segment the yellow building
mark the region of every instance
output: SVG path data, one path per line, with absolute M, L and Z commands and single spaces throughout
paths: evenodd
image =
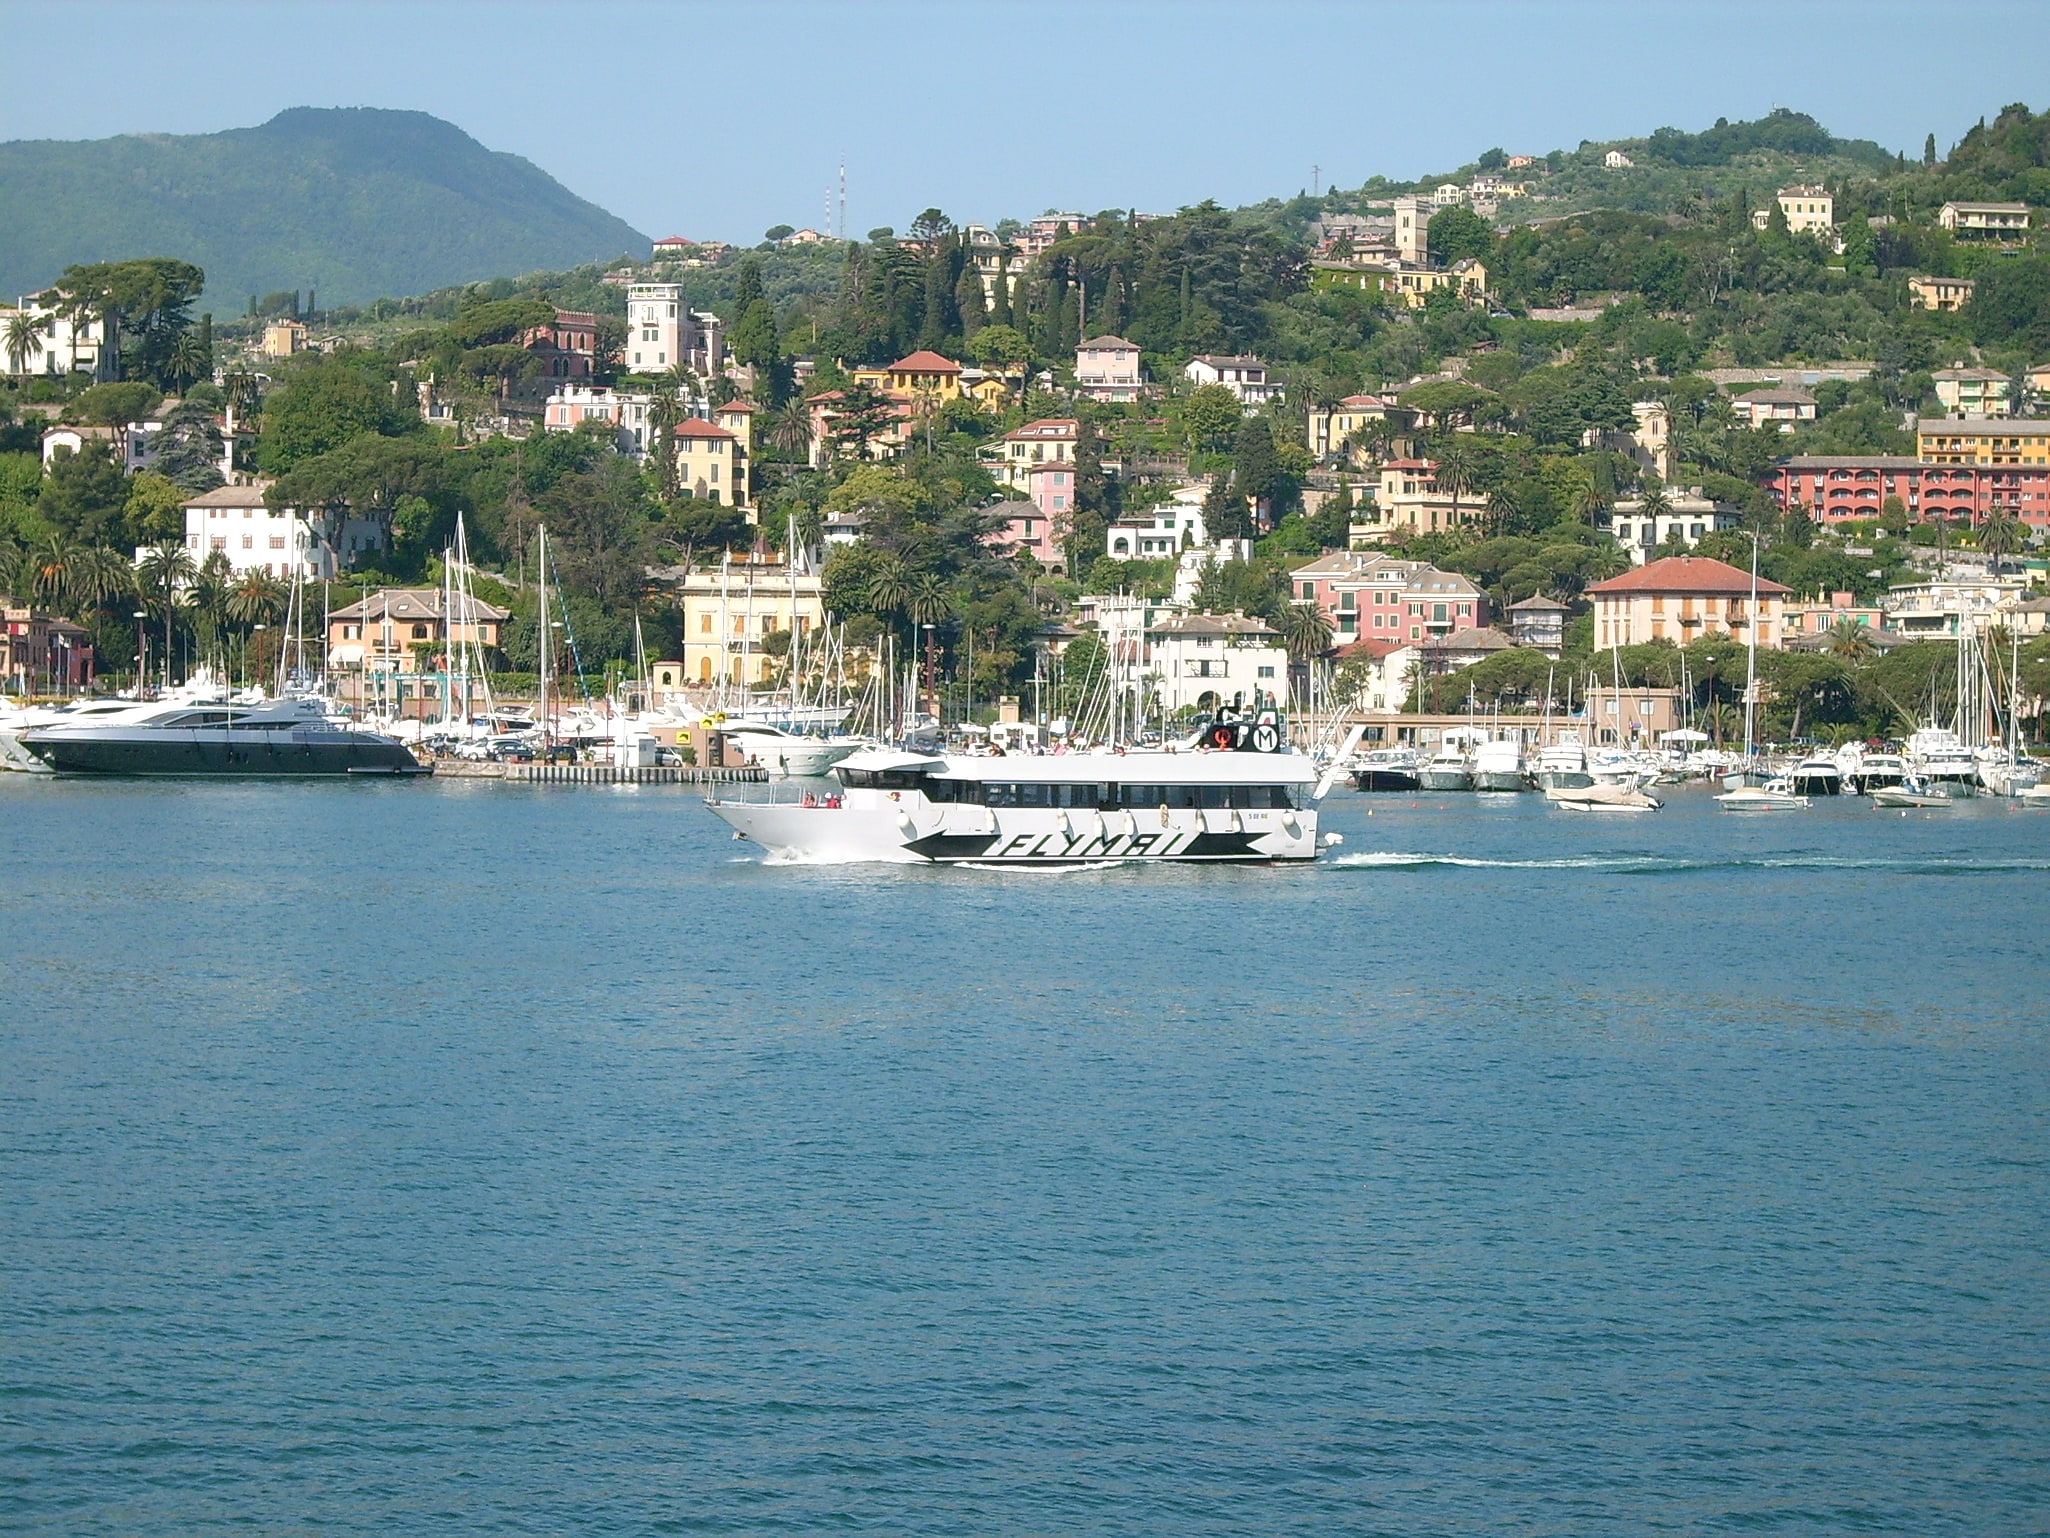
M 2050 419 L 1964 417 L 1918 420 L 1917 425 L 1918 456 L 1924 463 L 2001 465 L 2050 464 Z
M 1942 312 L 1955 312 L 1961 310 L 1971 297 L 1975 286 L 1974 280 L 1932 276 L 1917 276 L 1909 279 L 1908 290 L 1912 303 L 1927 310 Z
M 1627 573 L 1589 587 L 1586 592 L 1594 607 L 1596 649 L 1636 645 L 1662 639 L 1684 646 L 1706 634 L 1722 633 L 1742 640 L 1753 625 L 1753 580 L 1749 572 L 1703 556 L 1678 556 L 1652 561 Z M 1756 645 L 1763 649 L 1783 645 L 1785 600 L 1792 595 L 1790 589 L 1759 577 L 1756 581 Z
M 1796 185 L 1780 189 L 1775 197 L 1790 233 L 1826 235 L 1834 228 L 1833 197 L 1823 186 Z M 1754 227 L 1763 230 L 1769 223 L 1769 210 L 1760 209 L 1753 212 Z
M 861 368 L 854 371 L 854 382 L 868 384 L 879 390 L 912 399 L 927 395 L 942 404 L 962 395 L 962 366 L 932 351 L 920 350 L 884 368 Z
M 688 573 L 680 593 L 683 623 L 682 682 L 689 688 L 739 687 L 766 684 L 780 677 L 788 647 L 773 637 L 807 636 L 822 627 L 824 615 L 819 574 L 798 570 L 794 575 L 787 564 L 743 561 Z
M 266 325 L 263 335 L 262 350 L 267 357 L 285 358 L 307 350 L 309 343 L 308 328 L 297 320 L 282 319 L 273 321 Z
M 1398 407 L 1394 393 L 1370 394 L 1348 396 L 1329 408 L 1312 406 L 1307 415 L 1308 447 L 1319 460 L 1342 454 L 1357 461 L 1361 457 L 1358 450 L 1349 450 L 1348 439 L 1368 423 L 1392 418 L 1406 428 L 1415 415 Z
M 1466 302 L 1485 302 L 1487 295 L 1487 273 L 1484 265 L 1473 258 L 1464 258 L 1444 268 L 1405 261 L 1354 263 L 1323 261 L 1314 263 L 1311 279 L 1313 288 L 1354 287 L 1369 291 L 1379 290 L 1409 308 L 1422 308 L 1429 294 L 1439 289 L 1454 288 Z

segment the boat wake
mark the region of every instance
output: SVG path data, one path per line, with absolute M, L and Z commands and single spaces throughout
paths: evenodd
M 956 868 L 1004 875 L 1023 874 L 1038 876 L 1060 876 L 1113 870 L 1127 864 L 1149 863 L 1142 861 L 1105 860 L 1064 864 L 1049 864 L 960 862 Z
M 1342 854 L 1329 862 L 1333 867 L 1361 869 L 1418 870 L 1440 867 L 1529 870 L 1594 870 L 1626 875 L 1655 875 L 1713 871 L 1804 870 L 1867 870 L 1909 875 L 1987 875 L 2050 871 L 2050 858 L 1995 858 L 1939 859 L 1839 857 L 1793 853 L 1781 856 L 1709 859 L 1643 854 L 1578 855 L 1553 858 L 1497 859 L 1433 853 L 1382 851 Z

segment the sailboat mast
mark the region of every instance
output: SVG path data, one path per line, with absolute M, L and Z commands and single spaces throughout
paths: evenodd
M 1758 540 L 1755 533 L 1752 537 L 1753 549 L 1750 578 L 1750 598 L 1746 621 L 1747 640 L 1744 726 L 1745 738 L 1745 758 L 1748 764 L 1754 754 L 1756 637 L 1757 631 L 1757 592 Z
M 538 624 L 538 689 L 544 755 L 553 746 L 548 711 L 548 688 L 552 642 L 549 625 L 545 524 L 537 529 L 537 578 L 539 585 Z

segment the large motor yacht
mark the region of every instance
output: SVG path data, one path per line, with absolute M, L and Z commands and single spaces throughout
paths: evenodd
M 20 732 L 22 746 L 59 773 L 139 775 L 245 775 L 268 776 L 410 775 L 430 772 L 395 738 L 327 718 L 325 702 L 313 697 L 291 696 L 255 704 L 174 702 L 131 707 L 125 712 L 36 725 Z
M 33 773 L 51 773 L 50 765 L 28 750 L 21 740 L 24 732 L 44 726 L 77 724 L 86 722 L 103 723 L 148 712 L 153 706 L 135 700 L 109 697 L 84 699 L 55 705 L 0 708 L 0 770 Z
M 746 723 L 726 726 L 724 735 L 746 755 L 750 763 L 765 769 L 772 777 L 803 778 L 824 776 L 835 765 L 866 745 L 860 737 L 811 735 L 762 724 Z
M 1928 793 L 1960 799 L 1975 797 L 1980 787 L 1978 760 L 1971 749 L 1963 745 L 1955 732 L 1930 726 L 1916 731 L 1907 740 L 1904 756 L 1919 787 Z
M 843 792 L 757 800 L 746 789 L 723 787 L 705 803 L 741 837 L 788 861 L 1053 866 L 1132 860 L 1262 863 L 1311 860 L 1337 836 L 1318 837 L 1316 802 L 1338 771 L 1321 777 L 1311 758 L 1282 747 L 1278 722 L 1216 722 L 1179 750 L 1081 752 L 1047 755 L 967 755 L 880 748 L 859 751 L 833 767 Z

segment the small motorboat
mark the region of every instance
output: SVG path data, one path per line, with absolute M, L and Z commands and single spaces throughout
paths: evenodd
M 1549 789 L 1545 793 L 1548 801 L 1565 809 L 1586 812 L 1640 812 L 1660 810 L 1664 803 L 1640 789 L 1614 784 L 1595 783 L 1586 786 L 1574 787 L 1562 786 Z
M 1414 791 L 1419 788 L 1419 759 L 1414 748 L 1398 746 L 1373 749 L 1355 759 L 1349 772 L 1355 789 L 1364 792 L 1401 792 Z
M 1762 786 L 1742 786 L 1724 791 L 1714 798 L 1726 810 L 1739 811 L 1751 810 L 1766 811 L 1806 809 L 1810 803 L 1808 797 L 1795 792 L 1790 781 L 1783 778 L 1771 780 Z
M 2050 807 L 2050 785 L 2036 784 L 2020 791 L 2016 798 L 2021 804 L 2031 807 Z
M 1955 805 L 1957 798 L 1929 791 L 1908 783 L 1890 786 L 1876 786 L 1869 792 L 1872 805 L 1878 809 L 1942 809 Z

